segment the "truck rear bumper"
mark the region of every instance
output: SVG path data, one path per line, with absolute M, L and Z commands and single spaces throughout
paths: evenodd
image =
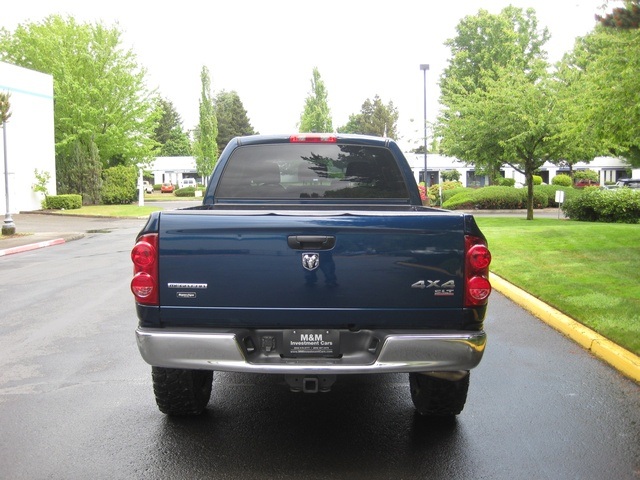
M 144 360 L 151 365 L 168 368 L 213 370 L 235 372 L 294 374 L 314 374 L 318 375 L 341 374 L 428 372 L 469 370 L 477 366 L 483 355 L 486 342 L 486 332 L 451 332 L 377 331 L 359 332 L 353 335 L 376 340 L 372 347 L 355 349 L 338 357 L 310 357 L 298 358 L 284 357 L 275 351 L 253 350 L 247 347 L 247 330 L 230 331 L 226 330 L 217 331 L 192 329 L 186 330 L 176 330 L 137 328 L 136 333 L 138 347 Z

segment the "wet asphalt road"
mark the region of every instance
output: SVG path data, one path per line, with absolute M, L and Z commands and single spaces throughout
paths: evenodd
M 640 479 L 640 388 L 495 292 L 486 324 L 490 342 L 481 365 L 472 372 L 467 407 L 453 424 L 430 424 L 414 414 L 406 375 L 342 376 L 329 394 L 291 394 L 279 376 L 216 373 L 210 405 L 202 418 L 174 419 L 163 416 L 154 405 L 149 368 L 137 353 L 134 335 L 136 317 L 128 285 L 131 273 L 129 251 L 143 220 L 91 220 L 91 230 L 99 231 L 67 244 L 0 258 L 0 478 L 14 479 L 157 478 L 329 478 L 352 479 L 369 478 Z

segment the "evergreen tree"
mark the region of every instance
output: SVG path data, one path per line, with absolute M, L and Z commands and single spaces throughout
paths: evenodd
M 218 151 L 222 152 L 229 141 L 236 136 L 252 135 L 256 133 L 251 125 L 245 109 L 237 92 L 233 91 L 230 92 L 222 91 L 216 96 L 215 103 L 216 114 L 218 125 L 218 135 L 217 139 Z
M 156 141 L 160 144 L 160 156 L 188 156 L 192 154 L 191 144 L 188 135 L 183 131 L 181 118 L 170 101 L 159 97 L 157 106 L 159 113 L 159 120 L 154 132 Z
M 640 0 L 627 0 L 625 3 L 625 7 L 614 8 L 611 13 L 604 16 L 596 15 L 596 18 L 603 26 L 618 29 L 638 29 L 640 26 Z
M 391 101 L 385 106 L 377 94 L 372 102 L 369 98 L 363 103 L 360 114 L 350 115 L 348 123 L 345 126 L 338 128 L 338 132 L 370 135 L 386 137 L 397 140 L 397 123 L 399 116 L 398 112 Z
M 216 114 L 212 98 L 209 72 L 207 67 L 203 66 L 201 73 L 201 83 L 202 87 L 201 96 L 199 103 L 199 121 L 194 148 L 197 172 L 202 177 L 207 179 L 211 173 L 218 158 L 218 150 L 217 141 L 218 131 Z
M 328 104 L 328 95 L 325 85 L 320 76 L 319 70 L 314 66 L 311 83 L 311 91 L 306 99 L 304 109 L 300 117 L 299 130 L 302 132 L 312 132 L 316 133 L 329 132 L 333 132 L 332 120 L 330 110 Z

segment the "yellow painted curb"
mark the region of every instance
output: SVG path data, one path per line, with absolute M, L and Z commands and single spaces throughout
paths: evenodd
M 491 272 L 490 281 L 493 288 L 530 312 L 535 316 L 570 338 L 587 350 L 636 382 L 640 382 L 640 357 L 612 342 L 594 331 L 547 305 L 535 297 L 522 290 Z

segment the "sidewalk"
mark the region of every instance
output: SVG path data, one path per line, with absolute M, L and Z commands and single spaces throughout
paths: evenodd
M 12 215 L 16 228 L 16 234 L 11 236 L 0 236 L 0 257 L 60 244 L 82 238 L 88 233 L 116 228 L 122 228 L 123 224 L 127 226 L 144 225 L 144 219 L 122 219 L 107 217 L 88 217 L 46 213 L 40 212 L 29 212 Z
M 105 217 L 84 217 L 67 215 L 35 213 L 13 214 L 17 229 L 17 235 L 9 237 L 0 237 L 0 259 L 4 256 L 61 244 L 84 237 L 87 233 L 125 227 L 140 226 L 144 225 L 144 219 L 128 219 Z M 631 379 L 640 382 L 640 358 L 545 304 L 501 278 L 491 273 L 491 281 L 493 288 L 586 349 Z

